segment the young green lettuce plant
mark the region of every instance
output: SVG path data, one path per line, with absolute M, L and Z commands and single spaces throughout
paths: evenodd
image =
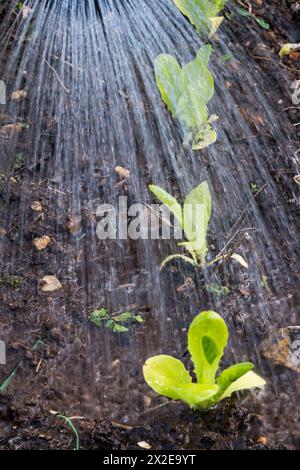
M 215 34 L 225 17 L 218 16 L 224 7 L 228 0 L 173 0 L 177 8 L 186 16 L 196 29 L 199 34 L 208 34 L 210 38 Z
M 214 92 L 214 80 L 210 72 L 207 68 L 212 50 L 211 46 L 208 45 L 200 48 L 195 59 L 182 68 L 173 56 L 166 54 L 159 55 L 155 60 L 155 70 L 156 82 L 164 102 L 171 113 L 181 124 L 184 134 L 184 144 L 187 145 L 191 142 L 194 150 L 202 149 L 217 141 L 217 134 L 210 124 L 218 118 L 214 115 L 208 117 L 208 111 L 207 104 L 213 96 Z
M 205 267 L 210 266 L 229 257 L 233 258 L 240 263 L 243 267 L 248 268 L 246 261 L 239 255 L 231 252 L 230 256 L 224 255 L 218 256 L 207 264 L 206 259 L 208 250 L 207 237 L 208 228 L 211 217 L 212 209 L 212 201 L 208 183 L 204 181 L 190 192 L 186 197 L 182 208 L 178 201 L 171 195 L 159 186 L 153 185 L 149 186 L 150 191 L 169 209 L 179 223 L 186 237 L 187 241 L 178 243 L 178 246 L 183 247 L 187 251 L 187 255 L 179 254 L 170 255 L 161 263 L 161 268 L 174 259 L 180 259 L 196 267 L 204 269 Z
M 213 406 L 220 401 L 230 396 L 235 392 L 246 389 L 261 388 L 266 384 L 265 380 L 252 371 L 254 365 L 249 362 L 237 363 L 224 370 L 216 377 L 220 361 L 223 356 L 228 340 L 228 331 L 225 321 L 216 313 L 212 311 L 204 311 L 197 316 L 190 325 L 188 336 L 188 347 L 194 366 L 194 371 L 198 382 L 194 383 L 190 374 L 182 362 L 171 356 L 162 355 L 153 357 L 147 360 L 143 368 L 144 377 L 147 383 L 156 393 L 174 400 L 180 400 L 186 403 L 193 409 L 205 409 Z

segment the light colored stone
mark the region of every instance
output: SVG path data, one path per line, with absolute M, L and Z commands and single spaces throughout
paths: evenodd
M 28 93 L 24 90 L 19 90 L 14 92 L 13 92 L 11 96 L 12 100 L 15 101 L 20 101 L 24 98 L 26 98 L 27 94 Z
M 131 174 L 129 170 L 120 166 L 116 166 L 115 169 L 116 173 L 122 178 L 126 178 L 126 179 L 130 178 Z
M 34 201 L 31 205 L 31 209 L 38 212 L 38 211 L 42 211 L 43 209 L 42 204 L 38 201 Z
M 288 326 L 290 327 L 282 328 L 277 330 L 261 343 L 261 351 L 264 356 L 275 364 L 284 366 L 299 373 L 300 371 L 300 326 Z
M 62 286 L 60 282 L 57 278 L 56 276 L 48 275 L 42 279 L 42 287 L 41 287 L 43 292 L 53 292 L 62 288 Z
M 46 236 L 41 236 L 43 237 L 35 238 L 33 241 L 33 243 L 37 250 L 40 251 L 44 250 L 51 242 L 51 241 L 50 237 Z

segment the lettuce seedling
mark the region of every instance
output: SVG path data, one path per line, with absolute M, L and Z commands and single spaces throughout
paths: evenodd
M 208 34 L 211 38 L 218 29 L 225 17 L 218 16 L 224 7 L 228 0 L 174 0 L 176 7 L 186 16 L 196 29 L 198 33 L 203 34 Z
M 153 357 L 147 360 L 143 368 L 144 377 L 148 385 L 157 393 L 175 400 L 180 400 L 186 403 L 193 409 L 202 409 L 209 408 L 225 398 L 229 397 L 235 392 L 256 387 L 261 388 L 265 385 L 266 381 L 252 371 L 254 366 L 251 362 L 238 363 L 224 370 L 216 377 L 220 361 L 223 356 L 228 340 L 228 331 L 225 321 L 216 313 L 212 311 L 204 311 L 197 316 L 190 325 L 188 336 L 188 347 L 194 367 L 197 382 L 194 383 L 190 374 L 182 362 L 171 356 L 162 355 Z
M 182 68 L 173 56 L 166 54 L 162 54 L 157 57 L 155 61 L 155 73 L 157 85 L 160 91 L 163 100 L 169 110 L 176 119 L 178 119 L 183 129 L 184 134 L 185 144 L 192 142 L 192 146 L 194 150 L 202 149 L 217 141 L 217 134 L 210 124 L 218 118 L 214 115 L 208 116 L 207 104 L 214 94 L 214 80 L 210 72 L 207 67 L 212 50 L 211 46 L 208 45 L 200 48 L 195 59 Z
M 154 185 L 149 186 L 150 191 L 167 207 L 177 220 L 185 234 L 187 241 L 178 243 L 178 246 L 184 247 L 188 255 L 177 254 L 169 256 L 163 261 L 161 267 L 163 267 L 172 260 L 178 258 L 183 260 L 191 264 L 195 267 L 205 268 L 207 266 L 206 257 L 208 251 L 207 240 L 207 235 L 212 209 L 212 201 L 208 183 L 204 181 L 187 195 L 182 208 L 174 197 L 158 186 Z M 239 255 L 234 253 L 229 256 L 234 259 L 247 269 L 248 267 L 246 261 Z M 217 262 L 227 258 L 227 256 L 222 255 L 209 262 L 209 266 Z

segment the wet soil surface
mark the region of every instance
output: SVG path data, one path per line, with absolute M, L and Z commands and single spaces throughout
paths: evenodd
M 0 185 L 0 203 L 10 215 L 10 231 L 0 230 L 7 260 L 14 259 L 19 227 L 22 222 L 21 208 L 38 200 L 41 204 L 41 210 L 32 209 L 25 224 L 22 255 L 18 254 L 14 275 L 0 274 L 1 340 L 8 340 L 7 365 L 1 369 L 0 384 L 15 371 L 4 393 L 0 395 L 0 449 L 66 449 L 74 447 L 74 436 L 66 423 L 55 416 L 56 412 L 72 417 L 80 436 L 80 448 L 102 450 L 147 448 L 160 449 L 236 449 L 293 448 L 299 446 L 299 435 L 287 436 L 279 430 L 268 437 L 267 426 L 255 404 L 255 398 L 232 399 L 205 413 L 192 413 L 184 405 L 159 398 L 145 388 L 140 373 L 143 357 L 135 364 L 131 364 L 131 357 L 123 357 L 125 348 L 130 348 L 132 341 L 139 342 L 139 336 L 146 335 L 151 325 L 133 326 L 133 339 L 119 337 L 111 363 L 103 365 L 103 398 L 107 392 L 111 402 L 104 413 L 98 401 L 91 413 L 90 397 L 93 393 L 86 384 L 90 383 L 90 358 L 79 384 L 70 370 L 85 359 L 85 347 L 95 339 L 87 333 L 89 306 L 87 288 L 78 281 L 78 270 L 75 261 L 77 255 L 73 236 L 67 228 L 67 219 L 58 220 L 56 212 L 52 206 L 54 188 L 47 181 L 25 188 L 22 184 L 22 166 L 9 181 L 10 191 L 7 199 L 7 180 L 3 176 Z M 274 87 L 272 91 L 272 101 L 284 100 L 284 119 L 295 143 L 300 140 L 293 124 L 299 122 L 299 111 L 291 106 L 290 96 L 283 96 L 277 77 L 278 48 L 281 43 L 299 41 L 297 28 L 298 10 L 281 1 L 263 2 L 257 0 L 250 2 L 258 16 L 262 17 L 272 26 L 266 32 L 257 25 L 251 25 L 257 34 L 257 44 L 253 40 L 253 34 L 248 31 L 248 18 L 233 19 L 230 27 L 237 40 L 245 46 Z M 298 213 L 298 202 L 291 198 L 289 168 L 278 154 L 278 162 L 270 162 L 270 169 L 287 200 L 296 220 Z M 236 299 L 242 297 L 249 301 L 251 294 L 246 284 L 233 286 L 230 298 L 223 299 L 227 309 L 235 316 L 235 327 L 240 333 L 241 342 L 249 327 L 237 314 Z M 282 72 L 288 82 L 299 79 L 300 60 L 296 53 L 292 58 L 286 58 L 282 64 Z M 174 269 L 174 283 L 183 304 L 196 284 L 187 282 Z M 54 293 L 44 294 L 41 280 L 46 275 L 55 275 L 64 280 L 63 288 Z M 47 234 L 52 240 L 47 249 L 40 252 L 32 250 L 32 239 Z M 286 278 L 294 275 L 297 280 L 297 260 L 290 258 L 291 271 L 278 274 L 284 293 Z M 277 370 L 279 376 L 284 371 L 281 401 L 288 404 L 289 376 L 280 366 Z M 121 395 L 122 378 L 127 370 L 130 377 L 127 383 L 127 392 Z M 261 37 L 267 46 L 267 54 L 258 51 Z M 258 323 L 256 334 L 263 339 L 264 325 Z M 104 347 L 112 332 L 107 332 L 101 340 Z M 176 356 L 186 360 L 186 353 L 176 351 Z M 290 294 L 299 303 L 296 287 Z M 118 420 L 120 406 L 124 411 L 122 422 Z M 68 310 L 65 309 L 64 298 L 68 298 Z M 86 213 L 86 226 L 88 226 L 90 214 Z M 139 310 L 147 310 L 147 306 L 139 305 Z M 5 124 L 5 117 L 1 116 L 1 125 Z M 78 408 L 83 416 L 75 416 Z M 93 414 L 95 419 L 85 419 Z M 68 373 L 64 376 L 62 371 L 67 369 Z M 135 418 L 130 417 L 133 410 Z

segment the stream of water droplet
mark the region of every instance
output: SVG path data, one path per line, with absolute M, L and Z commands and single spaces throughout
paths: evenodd
M 0 60 L 1 79 L 7 84 L 7 97 L 15 90 L 25 90 L 28 96 L 20 102 L 9 100 L 5 110 L 11 122 L 21 124 L 24 128 L 8 140 L 0 139 L 1 165 L 8 171 L 17 151 L 24 154 L 21 198 L 11 206 L 15 183 L 8 179 L 2 219 L 7 232 L 17 226 L 18 236 L 9 254 L 1 244 L 1 273 L 13 274 L 21 259 L 23 272 L 32 270 L 32 255 L 24 257 L 31 228 L 31 188 L 42 187 L 47 189 L 56 222 L 54 230 L 57 249 L 52 252 L 52 266 L 44 265 L 44 274 L 55 274 L 66 287 L 64 296 L 49 302 L 49 318 L 61 328 L 68 322 L 76 323 L 76 335 L 66 335 L 67 346 L 52 363 L 62 376 L 58 384 L 54 370 L 52 387 L 60 390 L 71 404 L 73 395 L 82 397 L 75 411 L 130 420 L 142 410 L 144 397 L 149 391 L 142 378 L 141 369 L 144 360 L 151 355 L 162 353 L 182 356 L 186 348 L 186 327 L 199 311 L 210 308 L 222 314 L 228 323 L 231 335 L 226 361 L 252 359 L 260 374 L 266 376 L 269 384 L 265 392 L 244 399 L 248 405 L 263 414 L 269 433 L 289 441 L 296 434 L 298 393 L 295 375 L 287 370 L 279 374 L 272 364 L 263 359 L 259 346 L 261 339 L 277 328 L 297 324 L 299 311 L 296 280 L 299 273 L 299 255 L 298 228 L 286 197 L 297 200 L 297 188 L 287 176 L 284 183 L 290 186 L 284 195 L 271 167 L 286 169 L 293 175 L 299 174 L 299 163 L 288 121 L 272 100 L 272 77 L 265 77 L 261 69 L 226 21 L 213 41 L 214 54 L 209 67 L 215 79 L 215 95 L 209 105 L 210 113 L 219 115 L 217 143 L 200 152 L 183 146 L 180 126 L 165 109 L 155 82 L 153 63 L 159 53 L 173 54 L 182 65 L 193 59 L 204 42 L 170 0 L 135 0 L 41 1 L 27 0 L 26 10 L 16 11 L 16 1 L 10 1 L 2 21 Z M 181 262 L 160 272 L 160 261 L 177 249 L 175 240 L 121 240 L 99 241 L 96 235 L 96 208 L 105 202 L 117 206 L 119 196 L 127 196 L 129 203 L 154 202 L 147 185 L 158 184 L 181 199 L 203 180 L 208 180 L 213 200 L 213 216 L 210 228 L 210 242 L 218 253 L 233 236 L 233 244 L 242 240 L 237 250 L 250 262 L 248 271 L 231 261 L 217 270 L 197 273 Z M 88 320 L 87 312 L 101 306 L 115 312 L 131 309 L 144 315 L 145 325 L 127 335 L 114 335 L 104 329 L 96 329 Z M 212 283 L 228 286 L 234 298 L 212 295 L 205 287 Z M 283 96 L 290 92 L 283 70 L 274 65 Z M 73 293 L 74 286 L 82 300 L 81 310 L 74 316 Z M 118 166 L 128 169 L 131 177 L 120 181 L 114 169 Z M 81 226 L 81 231 L 71 237 L 66 228 L 70 220 Z M 192 287 L 183 296 L 177 288 L 192 278 Z M 229 62 L 221 59 L 230 53 L 234 56 Z M 241 286 L 248 291 L 247 295 L 241 295 Z M 254 186 L 262 192 L 255 196 Z

